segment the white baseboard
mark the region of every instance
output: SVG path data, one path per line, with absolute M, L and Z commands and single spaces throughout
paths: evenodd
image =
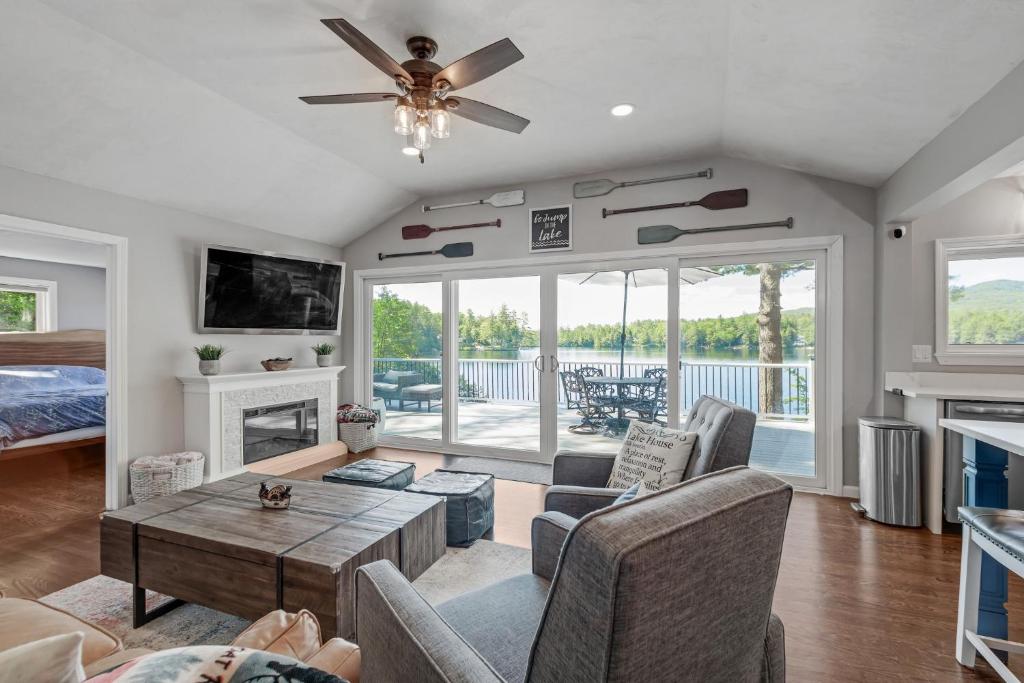
M 842 491 L 842 496 L 848 498 L 859 499 L 859 486 L 844 485 Z

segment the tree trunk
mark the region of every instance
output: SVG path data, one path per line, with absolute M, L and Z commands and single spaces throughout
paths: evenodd
M 783 354 L 781 324 L 781 300 L 780 285 L 782 274 L 782 264 L 760 264 L 760 303 L 758 317 L 759 363 L 781 364 L 783 360 Z M 759 373 L 759 388 L 758 393 L 759 413 L 782 413 L 782 375 L 781 368 L 760 368 Z

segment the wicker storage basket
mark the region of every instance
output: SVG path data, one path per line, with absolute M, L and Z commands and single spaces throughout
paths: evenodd
M 129 467 L 132 497 L 135 503 L 140 503 L 155 497 L 170 495 L 202 484 L 205 458 L 203 454 L 198 452 L 183 452 L 165 455 L 140 457 L 131 463 Z
M 372 423 L 338 423 L 338 436 L 339 440 L 345 443 L 350 452 L 357 453 L 376 447 L 378 442 L 376 425 Z

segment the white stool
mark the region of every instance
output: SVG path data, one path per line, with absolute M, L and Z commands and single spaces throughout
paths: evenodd
M 957 629 L 956 660 L 962 665 L 973 669 L 977 654 L 981 654 L 991 667 L 1007 682 L 1020 683 L 1020 679 L 1012 673 L 1003 661 L 999 659 L 994 650 L 1010 653 L 1024 654 L 1024 644 L 977 634 L 981 580 L 982 552 L 987 553 L 997 562 L 1024 578 L 1024 511 L 974 507 L 959 507 L 959 516 L 963 524 L 963 539 Z

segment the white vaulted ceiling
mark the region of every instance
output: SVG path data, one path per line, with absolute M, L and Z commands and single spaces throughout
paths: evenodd
M 650 163 L 695 154 L 720 152 L 875 187 L 1024 59 L 1024 3 L 1014 0 L 680 0 L 587 1 L 331 0 L 12 0 L 0 4 L 0 164 L 211 216 L 342 246 L 420 196 Z M 430 35 L 441 45 L 435 61 L 443 65 L 503 37 L 510 37 L 527 57 L 505 71 L 467 89 L 464 94 L 529 118 L 533 122 L 520 137 L 455 118 L 452 137 L 429 150 L 425 166 L 400 154 L 387 103 L 312 107 L 297 100 L 300 95 L 390 91 L 388 80 L 318 22 L 320 18 L 344 16 L 401 62 L 407 36 Z M 610 105 L 624 101 L 637 105 L 636 114 L 623 120 L 608 116 Z

